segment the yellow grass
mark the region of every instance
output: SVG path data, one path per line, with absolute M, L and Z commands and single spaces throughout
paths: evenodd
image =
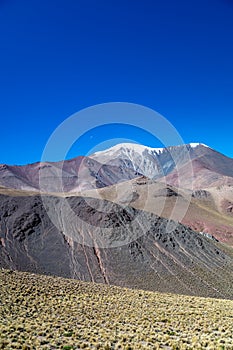
M 0 270 L 0 349 L 67 349 L 196 349 L 233 349 L 233 301 L 201 298 L 141 291 L 59 278 L 49 277 L 26 273 Z

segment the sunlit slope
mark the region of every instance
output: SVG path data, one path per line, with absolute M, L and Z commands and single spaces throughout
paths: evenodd
M 185 189 L 173 187 L 165 183 L 149 179 L 145 177 L 135 179 L 99 189 L 81 192 L 83 196 L 89 196 L 97 198 L 109 200 L 122 205 L 129 205 L 135 208 L 147 211 L 166 218 L 171 218 L 184 224 L 199 232 L 207 232 L 213 235 L 222 242 L 226 243 L 233 246 L 233 187 L 229 186 L 224 186 L 192 191 Z
M 214 350 L 227 349 L 232 349 L 233 339 L 233 301 L 192 297 L 135 290 L 59 278 L 49 277 L 6 270 L 0 270 L 0 348 L 5 349 L 84 349 L 168 349 L 202 349 L 206 348 Z

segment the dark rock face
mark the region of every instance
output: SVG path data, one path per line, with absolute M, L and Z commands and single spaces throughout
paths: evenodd
M 223 251 L 221 245 L 179 224 L 170 232 L 166 232 L 168 221 L 152 214 L 127 207 L 122 207 L 107 201 L 78 197 L 62 198 L 49 196 L 42 198 L 38 196 L 15 197 L 0 195 L 0 267 L 81 279 L 82 280 L 100 282 L 145 289 L 194 295 L 227 298 L 233 298 L 233 256 Z M 82 222 L 81 226 L 76 225 L 71 218 L 64 216 L 64 204 L 66 200 L 73 212 Z M 46 204 L 60 222 L 57 228 L 51 221 L 45 208 Z M 100 243 L 106 240 L 106 234 L 111 248 L 101 247 Z M 84 241 L 91 238 L 92 245 L 87 246 Z M 108 233 L 103 229 L 109 229 Z
M 165 187 L 167 188 L 164 188 L 158 191 L 158 193 L 156 193 L 156 197 L 162 196 L 165 197 L 176 197 L 180 195 L 173 189 L 169 187 Z
M 219 240 L 217 239 L 212 235 L 208 233 L 205 232 L 201 232 L 199 233 L 206 237 L 216 242 L 219 242 Z
M 211 194 L 208 191 L 204 190 L 197 190 L 192 192 L 192 196 L 193 198 L 202 199 L 206 199 L 210 198 Z

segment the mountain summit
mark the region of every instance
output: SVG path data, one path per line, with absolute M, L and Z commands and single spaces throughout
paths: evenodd
M 199 189 L 205 187 L 219 186 L 228 184 L 233 186 L 233 159 L 229 158 L 207 146 L 201 143 L 192 143 L 184 145 L 165 147 L 167 148 L 153 148 L 131 143 L 123 143 L 112 147 L 104 151 L 97 152 L 89 156 L 100 163 L 120 167 L 130 168 L 139 173 L 151 179 L 158 179 L 166 176 L 166 182 L 171 185 L 192 189 Z

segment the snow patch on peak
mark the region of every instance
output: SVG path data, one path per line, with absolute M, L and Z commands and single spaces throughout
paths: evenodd
M 211 148 L 205 144 L 201 143 L 190 143 L 189 145 L 193 148 L 197 147 L 198 146 L 203 146 L 207 148 Z

